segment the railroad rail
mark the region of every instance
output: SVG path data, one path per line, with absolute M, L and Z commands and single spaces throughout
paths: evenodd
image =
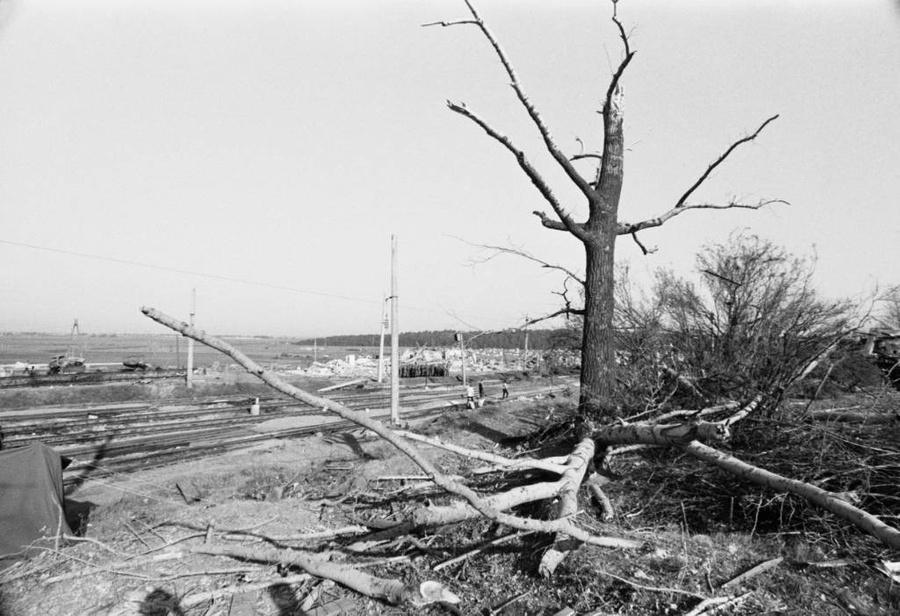
M 284 397 L 259 398 L 259 415 L 250 414 L 251 397 L 245 395 L 209 397 L 201 400 L 65 405 L 0 410 L 0 448 L 9 449 L 42 442 L 72 461 L 63 474 L 65 483 L 71 485 L 86 477 L 130 471 L 173 463 L 240 448 L 275 438 L 296 438 L 319 433 L 347 431 L 357 425 L 323 411 Z M 436 415 L 465 405 L 458 385 L 425 388 L 403 387 L 400 395 L 401 415 L 404 420 Z M 330 391 L 329 398 L 376 418 L 389 417 L 390 393 L 386 389 Z M 510 389 L 512 398 L 557 393 L 574 385 L 575 379 L 564 377 L 549 381 L 535 380 L 514 383 Z M 271 431 L 259 431 L 260 424 L 276 419 L 309 416 L 307 424 Z
M 77 371 L 52 374 L 17 375 L 0 377 L 0 389 L 7 389 L 42 386 L 75 385 L 92 385 L 104 383 L 133 382 L 138 382 L 178 377 L 184 378 L 186 373 L 184 369 L 160 369 L 152 370 L 118 371 L 114 372 L 97 370 L 93 371 Z

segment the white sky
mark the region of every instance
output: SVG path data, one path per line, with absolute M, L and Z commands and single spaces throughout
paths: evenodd
M 500 328 L 555 309 L 559 277 L 507 256 L 472 268 L 479 251 L 464 243 L 513 244 L 551 261 L 582 270 L 580 246 L 566 234 L 542 229 L 531 210 L 549 210 L 507 152 L 445 106 L 445 99 L 465 102 L 528 152 L 573 211 L 585 209 L 545 154 L 488 45 L 471 26 L 421 28 L 421 23 L 465 17 L 462 1 L 32 0 L 0 3 L 0 330 L 68 331 L 75 316 L 86 333 L 161 331 L 138 312 L 145 304 L 186 320 L 192 288 L 197 288 L 197 324 L 213 333 L 311 335 L 377 332 L 382 294 L 389 290 L 390 235 L 399 236 L 401 329 Z M 638 54 L 625 76 L 627 159 L 621 218 L 634 221 L 664 212 L 724 148 L 775 113 L 782 114 L 753 144 L 738 151 L 697 196 L 707 200 L 782 198 L 792 203 L 759 212 L 689 212 L 641 238 L 659 252 L 644 258 L 628 237 L 618 243 L 618 253 L 640 276 L 660 265 L 688 274 L 698 248 L 744 226 L 803 255 L 817 251 L 819 288 L 828 296 L 856 296 L 900 281 L 900 3 L 883 0 L 847 2 L 744 2 L 619 0 L 619 12 Z M 521 80 L 564 150 L 577 154 L 579 136 L 592 151 L 600 147 L 599 103 L 621 51 L 606 1 L 481 1 L 477 4 L 516 64 Z

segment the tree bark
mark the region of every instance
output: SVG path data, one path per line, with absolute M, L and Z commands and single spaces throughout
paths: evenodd
M 594 458 L 595 444 L 593 438 L 587 437 L 581 441 L 572 454 L 566 471 L 561 478 L 560 483 L 557 518 L 570 518 L 578 512 L 578 502 L 577 495 L 590 462 Z M 579 544 L 573 541 L 568 541 L 565 535 L 558 534 L 553 544 L 544 554 L 539 565 L 539 572 L 542 577 L 548 578 L 553 575 L 557 567 L 564 559 L 572 549 L 576 548 Z
M 613 318 L 615 301 L 614 287 L 615 246 L 618 230 L 618 211 L 624 175 L 624 147 L 622 91 L 617 85 L 609 93 L 603 109 L 604 148 L 595 191 L 589 202 L 590 213 L 584 227 L 588 237 L 584 240 L 586 259 L 584 326 L 582 344 L 581 390 L 579 407 L 582 418 L 601 419 L 618 416 L 612 396 L 615 388 L 615 367 Z
M 582 340 L 581 383 L 579 406 L 580 416 L 586 419 L 600 419 L 616 415 L 613 394 L 615 385 L 613 312 L 614 258 L 615 234 L 604 241 L 585 243 L 587 270 L 586 274 L 583 336 Z

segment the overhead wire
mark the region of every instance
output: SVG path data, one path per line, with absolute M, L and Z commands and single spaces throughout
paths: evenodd
M 336 294 L 313 290 L 222 275 L 200 272 L 168 266 L 57 248 L 4 239 L 0 238 L 0 244 L 90 259 L 105 262 L 169 272 L 209 279 L 248 285 L 347 301 L 351 301 L 373 305 L 380 305 L 382 301 L 340 294 Z M 449 311 L 445 308 L 436 309 L 404 304 L 404 309 L 447 315 Z M 509 323 L 509 319 L 493 317 L 476 317 L 480 320 Z M 515 324 L 508 328 L 516 328 Z

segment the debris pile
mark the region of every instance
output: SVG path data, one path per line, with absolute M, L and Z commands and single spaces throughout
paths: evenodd
M 549 352 L 500 349 L 464 349 L 466 371 L 474 373 L 489 373 L 513 370 L 541 370 L 555 367 L 570 368 L 579 366 L 580 358 L 576 352 L 558 350 Z M 446 376 L 462 373 L 463 351 L 454 347 L 442 349 L 421 347 L 405 351 L 400 358 L 400 377 Z M 378 371 L 378 358 L 374 355 L 349 355 L 342 359 L 335 359 L 324 363 L 314 362 L 306 368 L 296 368 L 293 372 L 302 376 L 332 378 L 358 378 L 365 377 L 376 378 Z M 386 375 L 390 372 L 390 357 L 385 357 L 383 370 Z
M 314 362 L 306 368 L 296 368 L 293 373 L 311 377 L 328 377 L 351 378 L 367 377 L 376 378 L 378 369 L 378 357 L 349 355 L 345 358 L 331 360 L 325 363 Z M 385 370 L 389 370 L 389 360 L 385 360 Z

